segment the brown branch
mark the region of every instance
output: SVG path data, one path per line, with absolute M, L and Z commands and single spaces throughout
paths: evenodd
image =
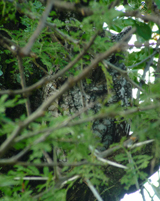
M 114 7 L 119 5 L 120 1 L 121 0 L 116 0 L 112 2 L 108 7 L 108 9 L 113 9 Z
M 19 161 L 17 161 L 15 157 L 13 157 L 9 159 L 0 159 L 0 164 L 1 166 L 6 165 L 21 165 L 26 167 L 29 166 L 33 166 L 41 168 L 42 167 L 49 167 L 60 166 L 64 167 L 67 166 L 72 167 L 76 167 L 84 165 L 102 166 L 107 166 L 107 164 L 103 163 L 93 163 L 89 162 L 86 160 L 74 163 L 63 162 L 59 162 L 53 163 L 55 162 L 47 163 L 34 163 Z M 138 142 L 140 143 L 133 144 L 134 142 L 132 139 L 133 138 L 131 138 L 127 140 L 122 144 L 124 145 L 118 145 L 114 147 L 108 149 L 102 152 L 98 152 L 97 155 L 98 157 L 105 158 L 111 155 L 117 150 L 123 148 L 123 147 L 133 149 L 133 148 L 148 144 L 154 142 L 154 140 L 150 140 L 143 142 Z M 131 146 L 129 145 L 132 144 L 134 145 Z
M 8 49 L 8 51 L 9 49 L 11 53 L 15 56 L 19 54 L 20 47 L 14 42 L 11 40 L 0 34 L 0 43 L 3 47 Z M 35 53 L 31 52 L 30 51 L 29 56 L 33 58 L 37 58 L 37 55 Z
M 86 7 L 82 7 L 75 3 L 71 3 L 62 1 L 57 1 L 55 0 L 53 3 L 54 6 L 59 9 L 63 10 L 67 11 L 66 10 L 78 12 L 82 14 L 84 16 L 89 16 L 93 14 L 93 11 L 89 9 L 91 8 Z
M 79 44 L 80 41 L 72 38 L 72 37 L 66 34 L 59 30 L 56 26 L 57 25 L 52 23 L 46 22 L 46 25 L 52 28 L 53 28 L 53 29 L 56 34 L 57 35 L 58 35 L 63 39 L 71 42 L 75 44 Z
M 46 77 L 43 78 L 36 83 L 29 87 L 25 89 L 21 90 L 10 90 L 0 91 L 0 95 L 4 94 L 13 95 L 23 93 L 28 93 L 33 90 L 38 88 L 44 84 L 48 82 L 56 79 L 61 76 L 74 66 L 83 56 L 86 53 L 93 43 L 98 34 L 98 32 L 96 32 L 89 42 L 88 44 L 84 45 L 84 48 L 83 49 L 74 60 L 70 62 L 67 66 L 56 74 L 52 76 Z
M 68 81 L 63 85 L 61 89 L 57 94 L 53 95 L 46 100 L 48 101 L 45 102 L 33 113 L 25 120 L 24 119 L 23 123 L 18 126 L 12 133 L 9 138 L 6 139 L 3 143 L 0 148 L 0 157 L 4 156 L 3 155 L 8 149 L 11 145 L 14 140 L 18 135 L 24 127 L 28 126 L 28 124 L 35 120 L 37 118 L 43 115 L 46 109 L 54 100 L 58 98 L 65 92 L 71 88 L 74 84 L 82 79 L 92 68 L 92 66 L 90 66 L 89 70 L 86 71 L 81 73 L 82 76 L 76 76 L 78 77 L 68 79 Z M 90 46 L 93 42 L 95 39 L 97 35 L 97 32 L 92 38 L 90 42 L 78 56 L 78 57 L 73 60 L 70 64 L 66 66 L 67 67 L 55 75 L 59 76 L 65 72 L 70 68 L 82 57 L 84 53 Z
M 79 40 L 74 39 L 70 36 L 64 33 L 57 28 L 56 24 L 48 22 L 45 22 L 45 26 L 50 26 L 48 27 L 53 28 L 54 32 L 61 37 L 61 39 L 67 40 L 73 43 L 78 44 L 79 42 Z M 40 20 L 38 19 L 41 17 L 37 16 L 36 16 L 32 13 L 28 11 L 28 10 L 24 12 L 24 11 L 21 6 L 17 5 L 19 6 L 16 7 L 18 12 L 25 15 L 31 19 L 35 20 L 36 19 Z
M 90 116 L 92 117 L 87 117 L 83 119 L 82 119 L 72 122 L 71 121 L 82 113 L 89 109 L 89 108 L 93 106 L 92 104 L 88 105 L 89 106 L 83 109 L 79 112 L 78 112 L 74 115 L 70 117 L 66 120 L 56 126 L 52 128 L 42 129 L 44 130 L 37 131 L 30 133 L 29 133 L 25 136 L 21 136 L 16 138 L 14 141 L 16 143 L 20 141 L 37 135 L 43 133 L 43 140 L 51 134 L 49 133 L 52 133 L 58 129 L 68 127 L 70 127 L 82 124 L 87 122 L 94 121 L 99 119 L 111 117 L 112 118 L 116 116 L 127 116 L 134 113 L 141 111 L 144 111 L 154 109 L 157 107 L 159 107 L 159 105 L 152 105 L 140 108 L 136 108 L 125 111 L 121 111 L 113 112 L 114 111 L 108 112 L 107 110 L 107 112 L 94 115 Z
M 52 8 L 53 2 L 53 0 L 48 0 L 47 3 L 46 7 L 42 15 L 38 25 L 32 36 L 30 38 L 28 42 L 25 47 L 22 48 L 20 52 L 21 55 L 24 56 L 28 56 L 31 49 L 35 41 L 39 35 L 42 30 L 45 26 L 46 21 L 49 14 Z
M 130 66 L 128 66 L 126 67 L 130 69 L 135 67 L 143 63 L 154 56 L 154 55 L 158 53 L 158 52 L 157 48 L 153 53 L 144 59 L 137 63 Z
M 92 165 L 90 164 L 98 166 L 102 165 L 99 163 L 91 163 L 87 161 L 83 161 L 74 163 L 61 162 L 53 163 L 55 162 L 49 163 L 32 163 L 20 161 L 18 161 L 11 159 L 0 159 L 0 164 L 1 166 L 6 165 L 16 165 L 29 166 L 42 167 L 50 167 L 59 166 L 66 167 L 64 166 L 75 167 L 85 165 Z
M 160 52 L 159 54 L 159 59 L 158 57 L 157 67 L 155 73 L 155 79 L 160 78 Z
M 53 128 L 49 128 L 47 131 L 47 129 L 41 130 L 41 133 L 43 133 L 43 136 L 40 137 L 31 144 L 29 145 L 23 150 L 18 154 L 16 156 L 12 157 L 12 160 L 17 160 L 21 157 L 26 153 L 28 152 L 31 147 L 41 142 L 45 141 L 48 136 L 56 130 L 62 128 L 67 127 L 71 127 L 77 125 L 79 125 L 83 123 L 90 122 L 95 120 L 104 118 L 108 117 L 112 117 L 112 118 L 118 115 L 119 116 L 128 116 L 128 115 L 136 112 L 148 110 L 153 109 L 157 107 L 157 105 L 153 105 L 155 106 L 150 106 L 146 107 L 133 109 L 123 112 L 107 112 L 104 114 L 100 114 L 90 117 L 86 117 L 88 118 L 69 123 L 70 121 L 70 117 L 69 119 L 65 121 Z M 102 151 L 103 158 L 104 156 L 106 157 L 110 152 L 110 154 L 117 149 L 121 148 L 122 146 L 117 146 L 112 149 L 111 147 L 111 150 L 106 150 L 104 155 Z M 128 147 L 133 148 L 129 145 L 133 144 L 132 141 L 133 141 L 131 137 L 130 139 L 129 139 L 123 143 L 123 146 L 128 148 Z M 14 141 L 18 141 L 24 138 L 19 137 L 21 138 Z M 142 143 L 140 144 L 136 145 L 139 146 L 143 145 L 143 143 Z M 99 156 L 101 157 L 101 151 Z M 151 142 L 153 141 L 149 141 L 149 143 Z M 73 120 L 73 117 L 72 118 Z
M 49 75 L 48 71 L 45 70 L 41 65 L 37 63 L 36 59 L 35 58 L 32 60 L 35 65 L 40 69 L 47 75 Z
M 144 91 L 141 87 L 132 80 L 130 79 L 127 73 L 127 71 L 125 71 L 117 67 L 109 62 L 105 60 L 103 63 L 107 69 L 106 63 L 108 66 L 109 66 L 113 69 L 119 72 L 126 80 L 132 84 L 133 87 L 134 85 L 134 87 L 139 89 L 140 91 Z
M 139 18 L 145 21 L 152 21 L 157 24 L 160 25 L 160 20 L 159 16 L 153 14 L 151 15 L 144 15 L 143 13 L 143 15 L 137 10 L 133 11 L 126 11 L 126 12 L 122 14 L 122 16 L 133 17 Z
M 96 68 L 99 62 L 100 62 L 104 59 L 110 56 L 110 55 L 118 50 L 120 50 L 123 48 L 124 48 L 122 44 L 124 43 L 125 39 L 135 31 L 135 29 L 134 29 L 130 31 L 129 31 L 121 41 L 110 48 L 110 50 L 103 53 L 98 56 L 92 61 L 90 65 L 83 70 L 80 74 L 75 77 L 70 77 L 67 81 L 61 88 L 58 92 L 58 93 L 51 96 L 44 102 L 43 103 L 38 109 L 22 122 L 22 124 L 17 127 L 12 133 L 3 143 L 0 148 L 0 157 L 2 157 L 12 144 L 12 143 L 14 140 L 19 134 L 23 128 L 27 126 L 37 118 L 43 115 L 48 106 L 57 99 L 62 96 L 63 93 L 67 91 L 71 88 L 78 82 L 86 77 L 93 68 Z M 43 141 L 43 137 L 42 137 L 38 140 Z M 63 68 L 62 73 L 64 70 Z M 56 76 L 58 74 L 57 72 Z M 80 53 L 81 54 L 83 51 Z
M 103 201 L 101 197 L 96 189 L 92 184 L 89 179 L 85 178 L 87 179 L 84 179 L 85 182 L 92 192 L 95 197 L 98 201 Z
M 88 104 L 87 107 L 83 108 L 79 111 L 70 117 L 66 120 L 64 120 L 64 121 L 53 128 L 49 128 L 38 131 L 33 132 L 29 133 L 26 135 L 21 136 L 17 137 L 14 141 L 16 143 L 22 140 L 27 139 L 31 137 L 35 136 L 42 133 L 44 134 L 53 132 L 58 129 L 62 128 L 67 127 L 68 123 L 72 121 L 74 119 L 79 116 L 86 111 L 95 105 L 96 101 L 95 103 Z
M 6 94 L 11 95 L 21 94 L 24 93 L 26 97 L 27 96 L 28 96 L 30 92 L 36 89 L 37 89 L 46 83 L 52 80 L 52 76 L 48 77 L 45 77 L 40 80 L 36 83 L 31 86 L 28 87 L 24 89 L 12 90 L 8 89 L 10 90 L 6 90 L 0 91 L 0 95 Z
M 18 65 L 20 74 L 21 84 L 23 91 L 26 87 L 26 84 L 24 72 L 24 66 L 23 68 L 22 58 L 18 55 L 17 57 L 18 61 Z M 26 107 L 27 115 L 29 116 L 31 114 L 30 101 L 28 96 L 26 99 Z M 23 95 L 25 99 L 25 94 L 23 94 Z

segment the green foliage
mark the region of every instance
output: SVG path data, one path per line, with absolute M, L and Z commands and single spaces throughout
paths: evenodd
M 42 113 L 35 119 L 33 117 L 40 111 L 37 105 L 36 112 L 27 117 L 21 108 L 26 103 L 26 99 L 19 95 L 14 95 L 10 96 L 5 94 L 0 97 L 0 129 L 1 145 L 8 138 L 14 134 L 19 125 L 22 125 L 19 135 L 14 138 L 11 146 L 13 150 L 9 151 L 4 156 L 7 165 L 1 169 L 0 182 L 0 190 L 4 201 L 19 200 L 29 200 L 40 192 L 40 200 L 66 200 L 66 195 L 69 188 L 74 185 L 75 180 L 68 180 L 70 177 L 79 176 L 81 183 L 87 179 L 98 189 L 99 185 L 103 185 L 109 186 L 116 179 L 110 175 L 106 176 L 105 172 L 108 167 L 103 167 L 104 163 L 98 160 L 93 151 L 100 144 L 98 140 L 94 138 L 91 127 L 92 123 L 90 120 L 94 115 L 91 111 L 77 115 L 78 117 L 71 119 L 66 115 L 68 111 L 58 108 L 59 116 L 55 118 L 47 112 Z M 85 17 L 82 9 L 80 14 L 64 11 L 60 11 L 57 9 L 52 10 L 46 22 L 53 23 L 53 27 L 46 25 L 36 39 L 31 50 L 32 56 L 22 57 L 27 86 L 33 85 L 43 77 L 46 72 L 53 74 L 65 68 L 67 64 L 74 60 L 95 33 L 95 31 L 103 32 L 104 21 L 110 30 L 119 32 L 125 27 L 130 25 L 137 28 L 136 34 L 138 43 L 150 40 L 153 32 L 152 29 L 155 23 L 151 22 L 147 24 L 138 19 L 126 18 L 124 13 L 113 8 L 109 10 L 107 9 L 114 0 L 100 0 L 99 2 L 91 1 L 88 7 L 93 11 L 92 15 Z M 120 102 L 109 107 L 105 107 L 112 95 L 113 81 L 106 68 L 101 62 L 96 68 L 102 68 L 108 88 L 108 94 L 106 98 L 98 101 L 103 105 L 98 115 L 101 114 L 107 114 L 115 118 L 115 113 L 120 122 L 122 116 L 131 122 L 131 129 L 141 142 L 150 139 L 155 139 L 155 147 L 153 151 L 155 159 L 159 159 L 160 143 L 160 137 L 159 133 L 160 123 L 159 116 L 160 110 L 159 104 L 160 94 L 159 92 L 160 84 L 158 80 L 154 83 L 145 83 L 142 87 L 146 90 L 140 96 L 138 100 L 134 100 L 132 109 L 137 108 L 137 112 L 130 113 L 126 116 L 124 110 L 119 108 Z M 36 0 L 21 4 L 17 1 L 12 2 L 6 1 L 0 1 L 0 29 L 2 36 L 7 38 L 20 47 L 25 47 L 32 35 L 33 36 L 45 7 L 40 1 Z M 144 150 L 137 148 L 133 150 L 124 149 L 119 153 L 115 155 L 115 160 L 127 166 L 125 173 L 120 179 L 121 184 L 125 184 L 126 189 L 135 184 L 139 179 L 146 180 L 148 175 L 143 171 L 148 165 L 153 157 L 140 152 Z M 21 81 L 16 54 L 15 55 L 10 52 L 11 45 L 9 42 L 5 45 L 0 47 L 0 89 L 19 89 Z M 91 62 L 92 58 L 110 49 L 114 45 L 110 41 L 110 37 L 111 33 L 107 32 L 104 38 L 98 35 L 88 52 L 70 69 L 62 76 L 57 79 L 56 89 L 60 90 L 60 81 L 64 83 L 68 77 L 78 76 Z M 126 54 L 124 58 L 127 66 L 131 66 L 143 60 L 154 52 L 153 47 L 145 47 L 138 51 Z M 130 78 L 138 84 L 142 76 L 138 70 L 144 70 L 146 64 L 145 62 L 128 70 Z M 48 157 L 44 157 L 45 153 L 49 153 L 50 161 L 55 162 L 67 159 L 66 164 L 73 164 L 73 165 L 60 166 L 61 175 L 59 175 L 57 165 L 53 166 L 37 167 L 42 164 L 49 163 Z M 131 10 L 139 9 L 141 1 L 128 1 L 132 4 L 124 8 Z M 25 181 L 24 177 L 42 177 L 43 181 L 37 181 L 35 187 L 32 181 Z M 31 94 L 30 99 L 34 102 L 40 104 L 40 97 L 34 99 L 34 94 L 38 87 Z M 28 162 L 28 165 L 18 164 L 17 159 L 13 156 L 17 157 L 22 154 L 19 159 Z M 70 0 L 65 2 L 74 2 L 79 9 L 80 0 Z M 94 81 L 91 76 L 85 78 L 88 85 Z M 16 118 L 11 118 L 11 112 L 21 110 L 16 114 Z M 154 62 L 153 69 L 157 68 L 158 53 Z M 112 147 L 120 144 L 123 149 L 123 138 L 121 143 L 113 144 Z M 75 164 L 85 162 L 89 164 L 73 166 Z M 159 105 L 150 109 L 144 109 L 153 105 Z M 56 31 L 56 27 L 62 33 L 61 35 Z M 53 157 L 56 151 L 58 152 L 57 157 Z M 158 7 L 160 7 L 159 1 L 156 1 Z M 151 10 L 144 10 L 150 14 Z M 60 181 L 64 179 L 65 185 Z M 17 11 L 18 7 L 22 11 Z M 76 124 L 79 120 L 84 120 Z M 36 166 L 31 166 L 32 162 Z M 87 0 L 82 1 L 86 4 Z M 0 164 L 3 162 L 0 158 Z M 59 98 L 58 103 L 62 100 Z M 34 119 L 30 121 L 30 117 Z M 131 110 L 129 107 L 127 111 Z
M 151 37 L 152 32 L 151 28 L 147 25 L 143 23 L 137 22 L 139 23 L 135 23 L 135 25 L 137 29 L 137 34 L 143 38 L 145 40 L 149 40 Z

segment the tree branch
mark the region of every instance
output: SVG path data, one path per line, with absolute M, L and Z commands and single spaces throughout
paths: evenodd
M 44 102 L 42 104 L 38 109 L 22 122 L 22 124 L 15 129 L 12 133 L 3 143 L 0 148 L 0 157 L 2 157 L 12 144 L 12 143 L 14 140 L 19 134 L 23 128 L 27 126 L 37 118 L 43 115 L 48 106 L 58 98 L 62 96 L 63 93 L 67 91 L 72 87 L 78 82 L 86 77 L 92 69 L 96 68 L 99 62 L 100 62 L 104 59 L 110 56 L 110 55 L 118 50 L 120 50 L 123 48 L 124 48 L 122 44 L 123 44 L 126 38 L 132 34 L 135 30 L 136 29 L 133 29 L 127 33 L 119 43 L 116 44 L 107 51 L 101 54 L 94 59 L 89 66 L 84 69 L 80 74 L 75 77 L 71 78 L 71 76 L 64 85 L 63 84 L 60 90 L 59 90 L 57 94 L 54 94 L 51 96 Z M 43 135 L 39 140 L 41 141 L 45 140 L 44 139 Z M 63 68 L 62 72 L 64 70 Z
M 131 80 L 127 74 L 127 71 L 122 70 L 109 62 L 105 60 L 103 63 L 107 69 L 107 65 L 106 67 L 105 63 L 109 66 L 115 70 L 116 70 L 124 77 L 125 77 L 126 80 L 131 83 L 134 87 L 139 89 L 140 91 L 144 91 L 142 88 L 133 81 Z
M 154 56 L 154 55 L 158 53 L 158 50 L 155 50 L 154 52 L 143 60 L 131 66 L 127 66 L 127 68 L 131 68 L 130 69 L 135 67 L 143 63 Z
M 85 182 L 92 192 L 98 201 L 103 201 L 101 197 L 96 189 L 89 180 L 90 179 L 84 179 Z
M 33 90 L 38 88 L 44 84 L 48 82 L 56 79 L 61 76 L 74 66 L 83 56 L 86 53 L 93 43 L 98 34 L 98 32 L 96 32 L 91 39 L 88 44 L 85 44 L 83 49 L 74 60 L 70 62 L 67 66 L 56 74 L 52 76 L 45 77 L 40 80 L 36 83 L 31 86 L 26 88 L 27 89 L 19 90 L 10 90 L 0 91 L 0 95 L 4 94 L 13 95 L 23 93 L 27 93 Z
M 32 36 L 30 38 L 28 42 L 25 46 L 25 47 L 22 48 L 20 52 L 20 55 L 24 56 L 28 56 L 29 53 L 35 41 L 39 35 L 42 30 L 45 26 L 46 21 L 49 14 L 52 8 L 53 2 L 55 1 L 51 0 L 48 0 L 47 3 L 45 10 L 43 13 L 38 25 Z
M 23 63 L 22 62 L 22 58 L 18 55 L 17 57 L 18 61 L 19 72 L 20 72 L 21 84 L 23 91 L 26 87 L 26 84 L 24 72 Z M 26 102 L 26 107 L 27 115 L 29 116 L 31 114 L 30 101 L 28 96 L 26 99 L 27 99 Z M 23 94 L 24 98 L 25 98 L 25 94 Z
M 153 14 L 151 15 L 144 15 L 143 13 L 143 15 L 137 10 L 133 11 L 127 11 L 124 13 L 122 13 L 122 16 L 133 17 L 139 18 L 145 21 L 152 21 L 157 24 L 160 25 L 160 20 L 159 16 Z

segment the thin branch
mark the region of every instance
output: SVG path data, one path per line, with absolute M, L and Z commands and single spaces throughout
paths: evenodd
M 0 34 L 0 43 L 3 47 L 8 49 L 14 56 L 19 54 L 19 51 L 20 47 L 15 43 L 11 40 L 6 37 L 4 37 L 4 36 Z M 30 51 L 29 56 L 33 58 L 37 58 L 37 55 L 35 53 L 31 52 Z
M 36 181 L 46 181 L 50 179 L 47 177 L 34 177 L 28 176 L 30 177 L 15 177 L 14 180 L 23 180 Z
M 141 189 L 140 193 L 141 193 L 143 201 L 146 201 L 144 193 L 144 186 L 142 186 Z
M 51 167 L 53 168 L 55 166 L 70 167 L 76 167 L 84 165 L 90 165 L 101 166 L 101 164 L 95 163 L 91 163 L 85 160 L 80 162 L 73 163 L 61 162 L 53 163 L 55 162 L 49 163 L 34 163 L 19 161 L 17 161 L 12 158 L 8 159 L 0 159 L 0 164 L 1 166 L 6 165 L 20 165 L 25 167 L 29 166 L 33 166 L 41 168 L 44 167 Z M 106 165 L 107 164 L 103 165 L 106 166 Z
M 158 50 L 155 50 L 154 52 L 143 60 L 131 66 L 127 66 L 127 68 L 131 68 L 130 69 L 135 67 L 143 63 L 154 56 L 154 55 L 158 53 Z
M 155 73 L 155 79 L 160 78 L 160 52 L 159 54 L 159 59 L 158 57 L 157 67 Z M 158 41 L 160 41 L 159 39 Z
M 98 32 L 96 32 L 91 39 L 88 44 L 84 45 L 84 48 L 83 49 L 74 60 L 70 62 L 67 66 L 56 74 L 52 76 L 48 76 L 43 78 L 36 83 L 31 86 L 26 88 L 27 89 L 21 90 L 10 90 L 0 91 L 0 95 L 4 94 L 13 95 L 23 93 L 27 93 L 33 90 L 38 88 L 44 84 L 50 81 L 52 81 L 58 78 L 59 77 L 60 77 L 75 65 L 83 56 L 88 50 L 90 48 L 98 34 Z
M 18 55 L 17 57 L 18 61 L 18 65 L 20 74 L 21 84 L 23 91 L 26 87 L 26 84 L 24 72 L 24 66 L 23 68 L 22 58 Z M 26 100 L 26 107 L 27 115 L 28 117 L 31 113 L 31 110 L 29 97 L 27 97 Z M 25 97 L 25 94 L 22 95 Z
M 51 75 L 48 73 L 49 72 L 45 70 L 41 65 L 37 63 L 36 59 L 34 58 L 32 61 L 37 67 L 43 71 L 46 75 Z
M 28 136 L 22 136 L 18 137 L 13 141 L 18 142 L 20 141 L 37 135 L 43 133 L 43 137 L 47 137 L 56 130 L 61 128 L 70 127 L 82 124 L 87 122 L 91 122 L 100 119 L 110 117 L 112 118 L 118 115 L 119 116 L 124 116 L 124 117 L 137 112 L 141 111 L 145 111 L 154 109 L 160 106 L 160 105 L 152 105 L 140 108 L 136 108 L 125 111 L 119 111 L 115 112 L 111 111 L 112 112 L 107 111 L 104 115 L 104 113 L 93 115 L 91 117 L 87 117 L 83 119 L 78 120 L 74 122 L 71 122 L 74 118 L 78 116 L 82 113 L 89 109 L 89 108 L 93 106 L 92 104 L 90 105 L 80 112 L 77 113 L 73 116 L 72 116 L 63 122 L 52 128 L 49 128 L 38 131 L 36 131 L 27 135 Z M 125 145 L 129 147 L 129 144 L 131 143 L 127 142 L 129 143 Z
M 125 166 L 112 161 L 105 159 L 101 158 L 97 156 L 97 159 L 102 162 L 112 166 L 124 169 L 128 169 L 129 168 Z
M 38 109 L 27 118 L 23 121 L 23 123 L 16 128 L 12 133 L 3 143 L 0 148 L 0 157 L 2 157 L 12 144 L 12 143 L 14 140 L 19 134 L 23 128 L 27 126 L 37 118 L 43 115 L 48 106 L 57 99 L 62 96 L 63 93 L 67 91 L 72 87 L 78 82 L 86 77 L 93 68 L 96 68 L 99 62 L 108 57 L 113 53 L 117 51 L 118 49 L 122 49 L 123 48 L 122 44 L 123 44 L 125 39 L 135 31 L 135 28 L 127 33 L 120 42 L 116 44 L 107 51 L 101 54 L 94 59 L 89 66 L 84 69 L 80 74 L 75 77 L 71 78 L 71 76 L 61 88 L 58 92 L 57 94 L 54 94 L 51 96 L 44 102 L 42 104 Z M 36 140 L 37 143 L 44 140 L 45 139 L 43 136 Z
M 139 142 L 134 144 L 134 141 L 132 137 L 131 137 L 128 139 L 124 142 L 123 141 L 123 145 L 118 145 L 114 147 L 108 149 L 102 152 L 99 152 L 98 155 L 99 156 L 102 158 L 105 158 L 111 155 L 117 151 L 117 150 L 122 148 L 123 147 L 130 149 L 134 149 L 136 147 L 142 146 L 146 144 L 148 144 L 154 142 L 154 139 L 145 141 L 143 142 Z
M 54 32 L 58 35 L 63 39 L 71 42 L 75 44 L 77 44 L 81 41 L 75 39 L 59 30 L 56 25 L 57 24 L 51 23 L 46 21 L 45 24 L 45 25 L 50 27 L 53 28 Z M 23 8 L 22 7 L 18 5 L 17 7 L 17 11 L 22 14 L 24 14 L 31 19 L 36 20 L 34 19 L 38 19 L 39 21 L 40 16 L 37 16 L 33 14 L 34 13 L 28 11 L 28 10 L 24 12 Z
M 62 182 L 61 187 L 61 188 L 69 181 L 73 181 L 79 178 L 80 176 L 81 175 L 76 175 L 74 176 L 69 178 Z
M 108 7 L 108 9 L 110 9 L 114 8 L 114 7 L 119 5 L 120 1 L 121 0 L 116 0 L 112 2 Z
M 148 194 L 151 199 L 151 201 L 153 201 L 153 197 L 145 186 L 143 184 L 143 187 Z
M 140 187 L 139 188 L 138 177 L 137 175 L 136 172 L 134 165 L 135 167 L 134 162 L 134 161 L 130 152 L 126 151 L 128 158 L 129 163 L 132 165 L 131 168 L 134 176 L 136 188 L 138 191 Z
M 53 132 L 58 129 L 62 128 L 67 127 L 68 123 L 69 123 L 74 119 L 79 116 L 83 113 L 89 109 L 94 106 L 95 103 L 92 103 L 90 104 L 86 107 L 79 111 L 67 119 L 65 120 L 64 121 L 53 128 L 49 128 L 33 132 L 29 133 L 28 134 L 23 136 L 23 135 L 16 138 L 14 141 L 16 143 L 22 140 L 27 139 L 31 137 L 35 136 L 42 133 L 45 134 L 47 133 L 47 135 L 52 132 Z
M 68 181 L 72 181 L 75 180 L 81 176 L 79 175 L 75 175 L 71 177 L 63 177 L 57 181 L 56 182 L 55 186 L 47 189 L 47 190 L 44 191 L 40 193 L 35 196 L 32 197 L 33 200 L 36 200 L 41 197 L 45 194 L 52 190 L 53 191 L 58 188 L 62 188 Z
M 25 47 L 22 48 L 20 52 L 21 55 L 23 56 L 27 56 L 29 53 L 35 41 L 39 35 L 42 30 L 45 26 L 46 21 L 49 14 L 52 8 L 53 2 L 55 1 L 51 0 L 48 0 L 47 3 L 46 7 L 44 11 L 37 27 L 33 34 L 30 38 L 28 42 Z
M 49 155 L 45 150 L 42 150 L 43 154 L 45 158 L 48 163 L 52 163 L 53 161 Z
M 95 150 L 97 151 L 93 150 L 93 149 L 90 145 L 90 149 L 92 153 L 96 156 L 97 160 L 98 160 L 109 165 L 120 168 L 124 169 L 128 169 L 129 168 L 125 166 L 117 163 L 109 160 L 107 159 L 102 158 L 98 155 L 99 153 L 99 151 Z
M 59 35 L 62 39 L 69 41 L 75 44 L 79 44 L 80 41 L 72 38 L 72 37 L 66 34 L 59 30 L 56 26 L 57 25 L 52 23 L 46 22 L 46 25 L 52 28 L 53 28 L 54 32 Z
M 34 163 L 18 161 L 16 160 L 18 159 L 21 152 L 15 156 L 9 159 L 0 159 L 0 164 L 1 166 L 6 165 L 14 165 L 31 166 L 40 167 L 38 168 L 45 167 L 49 167 L 60 166 L 65 167 L 63 166 L 75 167 L 85 165 L 101 166 L 105 166 L 106 168 L 106 162 L 102 161 L 100 161 L 104 163 L 93 163 L 86 161 L 86 160 L 75 163 L 61 162 L 53 163 L 55 162 L 47 163 Z M 130 148 L 130 149 L 134 148 L 134 145 L 128 147 L 128 144 L 130 144 L 130 140 L 132 139 L 127 139 L 123 144 L 123 146 L 122 145 L 118 145 L 114 147 L 108 149 L 102 152 L 98 152 L 97 151 L 96 156 L 103 158 L 102 159 L 111 155 L 117 150 L 123 148 L 123 147 Z M 155 140 L 148 140 L 148 142 L 146 141 L 138 143 L 135 144 L 135 147 L 142 146 L 142 145 L 150 143 L 154 141 Z M 24 154 L 26 147 L 24 150 L 22 150 Z
M 152 57 L 150 59 L 146 64 L 145 68 L 144 68 L 142 77 L 139 84 L 140 88 L 143 84 L 143 80 L 145 80 L 146 74 L 149 70 L 151 64 L 152 64 L 154 56 L 152 54 Z M 140 90 L 138 90 L 137 95 L 137 99 L 139 99 L 140 94 Z
M 55 0 L 53 4 L 56 8 L 63 10 L 75 11 L 80 13 L 84 16 L 89 16 L 93 14 L 93 11 L 91 10 L 89 9 L 91 8 L 78 6 L 77 7 L 76 3 L 72 3 L 61 1 L 57 1 Z
M 152 140 L 148 140 L 141 142 L 137 143 L 131 146 L 128 147 L 131 149 L 132 149 L 136 147 L 137 147 L 151 143 L 155 141 L 154 139 L 150 139 Z
M 140 91 L 144 91 L 140 86 L 130 79 L 128 75 L 127 76 L 127 71 L 122 70 L 109 62 L 105 60 L 103 63 L 105 66 L 106 68 L 107 66 L 106 67 L 105 63 L 109 66 L 115 70 L 116 70 L 124 77 L 125 77 L 126 80 L 131 83 L 134 87 L 139 89 Z
M 156 46 L 154 45 L 159 46 L 160 45 L 160 41 L 154 42 L 149 43 L 149 41 L 145 41 L 147 42 L 142 43 L 128 44 L 129 49 L 130 48 L 134 47 L 139 48 L 143 47 Z
M 160 20 L 159 16 L 153 14 L 151 15 L 146 15 L 148 14 L 144 15 L 143 13 L 143 15 L 137 10 L 133 11 L 127 11 L 124 13 L 122 13 L 122 16 L 133 17 L 139 18 L 145 21 L 152 21 L 157 24 L 160 25 Z
M 96 189 L 89 180 L 90 179 L 85 178 L 87 179 L 84 179 L 85 182 L 92 192 L 95 197 L 98 201 L 103 201 L 101 197 Z
M 131 110 L 123 111 L 108 111 L 103 113 L 97 114 L 93 116 L 78 120 L 74 122 L 69 123 L 68 126 L 73 126 L 88 122 L 92 122 L 92 121 L 101 119 L 109 117 L 113 118 L 114 117 L 118 115 L 119 116 L 123 116 L 123 117 L 127 116 L 131 114 L 133 114 L 137 112 L 150 110 L 154 109 L 158 107 L 160 107 L 160 104 L 154 104 L 156 105 L 151 105 L 143 107 L 135 108 L 129 109 Z

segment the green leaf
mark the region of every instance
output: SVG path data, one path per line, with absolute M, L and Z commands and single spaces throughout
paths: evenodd
M 135 23 L 135 25 L 137 29 L 137 34 L 141 37 L 146 40 L 149 40 L 151 37 L 152 32 L 150 27 L 146 24 L 142 23 Z
M 155 0 L 156 4 L 160 10 L 160 0 Z

